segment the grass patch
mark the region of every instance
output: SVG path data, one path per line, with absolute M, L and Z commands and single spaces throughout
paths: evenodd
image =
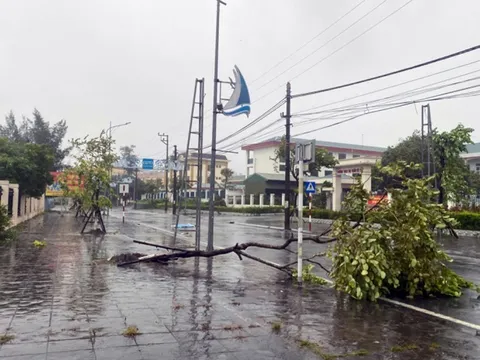
M 299 345 L 301 348 L 305 348 L 309 350 L 315 354 L 316 355 L 320 357 L 324 360 L 333 360 L 339 357 L 337 355 L 325 353 L 319 345 L 315 343 L 308 340 L 299 340 Z
M 282 327 L 282 323 L 277 321 L 276 322 L 272 322 L 271 326 L 272 332 L 277 333 L 279 333 L 280 332 Z
M 367 350 L 363 349 L 359 349 L 359 350 L 351 352 L 345 355 L 348 356 L 357 356 L 362 357 L 360 356 L 365 356 L 369 355 L 369 352 Z
M 418 348 L 419 347 L 415 344 L 408 344 L 404 345 L 397 345 L 392 347 L 391 350 L 391 351 L 396 353 L 401 352 L 412 350 L 417 350 Z
M 47 245 L 45 241 L 35 240 L 33 243 L 34 246 L 38 248 L 42 248 L 46 246 Z
M 429 347 L 429 349 L 433 351 L 438 349 L 441 346 L 438 343 L 432 342 Z
M 123 336 L 133 338 L 141 334 L 137 326 L 131 325 L 132 326 L 128 326 L 122 333 Z
M 316 343 L 312 342 L 308 340 L 299 340 L 298 343 L 301 348 L 305 348 L 309 350 L 324 360 L 333 360 L 342 358 L 355 357 L 355 356 L 360 357 L 369 355 L 368 351 L 364 349 L 361 349 L 347 353 L 343 354 L 331 354 L 324 352 L 322 348 Z
M 0 337 L 0 345 L 2 345 L 10 342 L 14 340 L 15 338 L 15 336 L 13 335 L 9 335 L 5 334 L 1 336 Z
M 230 324 L 232 325 L 227 325 L 223 327 L 223 330 L 230 331 L 242 330 L 243 328 L 243 326 L 235 324 Z

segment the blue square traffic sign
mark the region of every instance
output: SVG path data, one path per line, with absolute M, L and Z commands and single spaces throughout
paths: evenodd
M 147 170 L 153 170 L 154 166 L 154 161 L 153 159 L 143 158 L 142 161 L 142 169 Z
M 316 193 L 316 183 L 313 181 L 305 181 L 304 184 L 305 191 L 307 194 L 311 194 Z

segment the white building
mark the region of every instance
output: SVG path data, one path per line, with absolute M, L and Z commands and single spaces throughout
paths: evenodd
M 467 145 L 467 153 L 461 154 L 461 157 L 465 160 L 471 171 L 476 171 L 474 172 L 480 173 L 480 143 L 474 143 L 476 144 L 471 144 Z
M 245 145 L 241 148 L 246 151 L 246 171 L 247 177 L 256 173 L 276 174 L 285 172 L 285 162 L 275 160 L 275 153 L 281 144 L 281 137 L 275 137 L 259 143 Z M 333 155 L 336 159 L 341 160 L 363 157 L 376 158 L 380 158 L 382 154 L 386 149 L 385 148 L 334 142 L 322 141 L 317 140 L 315 145 L 319 148 L 324 148 Z M 322 168 L 318 174 L 312 174 L 313 176 L 324 177 L 332 176 L 333 169 L 324 169 Z M 307 139 L 292 138 L 291 143 L 303 143 L 311 141 Z

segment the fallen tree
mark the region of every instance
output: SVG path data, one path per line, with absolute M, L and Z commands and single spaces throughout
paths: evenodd
M 451 260 L 436 241 L 434 231 L 439 228 L 449 228 L 455 237 L 453 226 L 455 222 L 441 205 L 436 203 L 437 190 L 432 187 L 433 178 L 411 179 L 405 176 L 406 171 L 419 166 L 411 164 L 399 163 L 380 169 L 399 180 L 395 189 L 388 190 L 391 195 L 391 202 L 384 201 L 387 191 L 379 203 L 367 209 L 368 194 L 359 180 L 346 197 L 344 202 L 345 214 L 323 233 L 304 237 L 304 241 L 308 241 L 321 245 L 331 245 L 327 250 L 319 252 L 303 260 L 310 264 L 302 270 L 304 280 L 319 279 L 310 273 L 311 265 L 317 265 L 329 273 L 336 289 L 346 292 L 356 299 L 366 299 L 374 301 L 381 296 L 388 295 L 393 293 L 411 297 L 444 295 L 458 297 L 464 288 L 474 288 L 473 284 L 467 281 L 446 266 Z M 286 240 L 280 244 L 269 244 L 251 241 L 209 251 L 177 248 L 158 244 L 137 241 L 135 242 L 169 251 L 161 254 L 155 254 L 119 264 L 123 266 L 144 261 L 156 261 L 164 263 L 177 259 L 198 257 L 209 258 L 233 253 L 241 260 L 245 257 L 294 276 L 297 261 L 280 265 L 251 254 L 246 251 L 253 248 L 297 253 L 289 247 L 298 241 L 290 231 Z M 317 258 L 330 257 L 333 262 L 332 269 L 327 269 Z M 363 214 L 362 219 L 352 224 L 348 214 Z

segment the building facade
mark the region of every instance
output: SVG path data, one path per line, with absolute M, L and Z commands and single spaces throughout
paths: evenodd
M 276 151 L 281 145 L 282 137 L 277 137 L 258 143 L 245 145 L 241 148 L 246 152 L 246 175 L 248 177 L 256 173 L 273 174 L 284 174 L 285 168 L 285 164 L 283 159 L 276 159 Z M 343 160 L 363 157 L 380 158 L 382 154 L 386 149 L 381 147 L 377 147 L 334 142 L 320 141 L 316 140 L 316 147 L 325 149 L 330 153 L 338 160 Z M 327 177 L 332 175 L 334 169 L 324 169 L 322 168 L 316 176 L 321 177 Z M 292 138 L 291 143 L 306 143 L 312 140 L 296 138 Z
M 468 166 L 469 166 L 470 170 L 475 172 L 480 173 L 480 143 L 474 143 L 476 144 L 471 144 L 467 145 L 467 153 L 461 154 L 461 156 L 465 161 Z
M 187 163 L 187 180 L 193 187 L 197 180 L 197 175 L 198 153 L 192 153 L 189 157 Z M 223 175 L 221 173 L 223 169 L 228 168 L 229 161 L 225 155 L 216 155 L 215 175 L 215 179 L 217 183 L 222 183 L 223 179 Z M 211 154 L 202 154 L 202 184 L 209 184 L 210 175 L 212 170 L 211 167 Z M 179 160 L 183 162 L 184 160 L 184 154 L 179 155 Z M 183 172 L 179 172 L 180 175 Z

